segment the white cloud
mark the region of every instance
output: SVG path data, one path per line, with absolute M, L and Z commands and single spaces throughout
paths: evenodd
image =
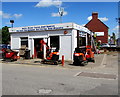
M 104 22 L 104 21 L 108 21 L 108 18 L 104 17 L 103 18 L 99 18 L 100 20 Z
M 2 17 L 7 19 L 12 17 L 11 14 L 5 13 L 2 11 L 0 11 L 0 16 L 2 16 Z
M 2 16 L 2 18 L 8 19 L 13 17 L 15 18 L 19 18 L 23 15 L 21 14 L 14 14 L 12 15 L 8 13 L 4 13 L 3 11 L 0 11 L 0 16 Z
M 2 11 L 0 11 L 0 17 L 2 15 Z
M 54 17 L 59 17 L 61 15 L 58 13 L 52 13 L 51 16 Z M 63 13 L 63 17 L 64 16 L 68 14 L 65 10 Z
M 92 16 L 90 16 L 86 19 L 90 21 L 92 18 Z
M 7 19 L 12 17 L 11 14 L 5 13 L 2 14 L 3 18 L 6 18 Z
M 39 0 L 39 4 L 38 2 L 35 7 L 44 7 L 57 6 L 61 6 L 62 5 L 62 1 L 58 0 L 41 0 L 40 2 Z
M 18 18 L 22 17 L 22 14 L 14 14 L 13 16 L 16 18 Z
M 99 19 L 104 22 L 104 21 L 108 21 L 108 18 L 104 17 L 99 17 L 101 18 L 97 18 Z M 90 16 L 86 19 L 90 21 L 92 18 L 92 16 Z
M 10 25 L 12 23 L 9 22 L 4 23 Z
M 114 31 L 118 31 L 119 27 L 119 25 L 118 25 L 114 28 L 113 29 Z

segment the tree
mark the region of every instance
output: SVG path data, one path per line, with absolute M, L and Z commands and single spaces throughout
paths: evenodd
M 113 31 L 112 36 L 114 43 L 115 45 L 116 40 L 116 36 L 114 32 Z
M 2 44 L 9 44 L 10 40 L 10 34 L 8 28 L 11 28 L 6 26 L 2 28 Z

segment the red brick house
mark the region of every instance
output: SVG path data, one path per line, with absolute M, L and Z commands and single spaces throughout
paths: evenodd
M 109 27 L 104 24 L 103 22 L 98 19 L 98 13 L 97 12 L 93 12 L 92 15 L 92 19 L 84 26 L 86 27 L 93 32 L 95 32 L 96 36 L 97 34 L 96 39 L 97 41 L 101 40 L 101 43 L 108 43 L 108 31 Z

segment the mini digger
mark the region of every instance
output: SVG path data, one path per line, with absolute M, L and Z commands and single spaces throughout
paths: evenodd
M 86 60 L 85 51 L 86 48 L 84 47 L 79 47 L 75 48 L 75 50 L 73 56 L 73 60 L 74 60 L 73 64 L 76 65 L 83 65 L 83 66 L 87 65 L 88 61 Z
M 88 46 L 84 47 L 80 47 L 78 48 L 79 47 L 75 48 L 73 59 L 74 59 L 74 60 L 73 64 L 77 65 L 81 65 L 84 66 L 88 64 L 88 62 L 95 62 L 94 57 L 94 52 L 92 52 L 91 47 L 92 46 Z
M 95 62 L 94 56 L 94 52 L 92 50 L 91 46 L 86 46 L 86 60 L 89 62 Z
M 44 64 L 48 64 L 57 65 L 61 63 L 61 61 L 59 59 L 59 50 L 58 49 L 54 50 L 48 49 L 47 52 L 46 59 L 44 59 L 40 62 Z
M 73 56 L 73 64 L 76 65 L 80 65 L 84 66 L 88 64 L 88 62 L 95 62 L 94 57 L 94 51 L 93 53 L 91 45 L 84 46 L 80 46 L 80 40 L 79 31 L 77 31 L 77 47 L 75 49 Z
M 41 47 L 42 46 L 46 45 L 46 58 L 44 59 L 42 59 L 41 63 L 46 64 L 50 64 L 57 65 L 62 62 L 59 60 L 59 50 L 56 46 L 56 49 L 51 49 L 42 39 L 41 43 Z

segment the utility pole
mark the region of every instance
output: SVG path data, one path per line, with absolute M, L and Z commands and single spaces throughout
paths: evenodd
M 62 23 L 62 17 L 64 12 L 64 8 L 60 7 L 59 10 L 60 19 L 60 23 Z

